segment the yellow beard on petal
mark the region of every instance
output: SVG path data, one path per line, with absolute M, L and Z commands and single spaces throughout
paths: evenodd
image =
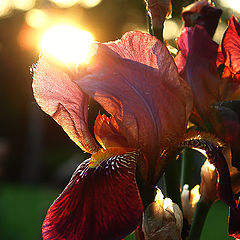
M 124 153 L 133 151 L 135 149 L 130 148 L 116 147 L 109 147 L 111 148 L 103 149 L 103 148 L 99 150 L 99 151 L 93 154 L 92 154 L 91 158 L 89 162 L 89 167 L 91 168 L 95 168 L 101 164 L 104 161 L 114 156 L 124 154 Z

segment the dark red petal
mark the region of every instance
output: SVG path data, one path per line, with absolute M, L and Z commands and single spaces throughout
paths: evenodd
M 95 152 L 98 148 L 96 143 L 90 134 L 88 130 L 88 96 L 84 93 L 81 90 L 70 78 L 69 75 L 56 66 L 50 63 L 47 57 L 41 56 L 34 70 L 33 81 L 33 90 L 35 99 L 42 109 L 44 111 L 54 118 L 63 128 L 72 140 L 84 150 L 91 153 Z
M 233 237 L 238 238 L 240 237 L 240 209 L 234 197 L 231 184 L 230 175 L 227 163 L 223 155 L 219 150 L 218 154 L 214 148 L 213 148 L 209 151 L 208 155 L 210 159 L 211 163 L 213 163 L 217 169 L 219 178 L 217 188 L 218 194 L 220 199 L 226 203 L 230 208 L 229 219 L 229 235 Z
M 222 52 L 222 46 L 220 45 L 219 44 L 217 58 L 216 63 L 218 68 L 221 64 L 225 64 L 225 58 Z
M 189 49 L 191 45 L 191 41 L 193 32 L 193 27 L 184 27 L 182 31 L 180 36 L 177 39 L 177 43 L 179 51 L 178 55 L 174 58 L 176 64 L 178 68 L 179 73 L 183 73 L 185 69 L 186 62 L 189 51 Z
M 211 37 L 213 37 L 214 34 L 218 25 L 219 21 L 220 18 L 222 14 L 222 10 L 214 7 L 211 7 L 210 5 L 208 6 L 204 6 L 201 11 L 201 13 L 197 20 L 197 24 L 198 24 L 204 27 Z
M 163 145 L 168 146 L 181 136 L 185 131 L 187 122 L 192 106 L 192 97 L 191 92 L 187 84 L 179 77 L 178 72 L 173 60 L 166 47 L 159 41 L 155 40 L 155 45 L 147 44 L 147 40 L 143 41 L 143 37 L 153 39 L 150 35 L 143 34 L 142 38 L 138 38 L 140 33 L 138 32 L 135 40 L 131 42 L 132 34 L 129 35 L 129 43 L 124 37 L 124 44 L 121 40 L 116 42 L 118 51 L 122 50 L 122 54 L 127 57 L 139 50 L 135 57 L 136 62 L 122 57 L 103 44 L 99 44 L 98 50 L 94 60 L 96 64 L 89 67 L 87 75 L 83 77 L 79 77 L 76 81 L 81 88 L 103 106 L 115 119 L 121 130 L 121 134 L 127 139 L 130 147 L 139 148 L 144 149 L 144 153 L 155 156 Z M 149 60 L 149 65 L 145 65 L 136 61 L 145 61 Z M 139 47 L 146 43 L 145 48 Z M 156 68 L 150 67 L 150 65 L 157 67 Z M 168 110 L 171 105 L 171 111 Z
M 240 172 L 240 101 L 226 101 L 221 103 L 217 106 L 217 108 L 223 122 L 224 129 L 225 131 L 221 134 L 225 141 L 230 143 L 231 147 L 232 162 L 232 166 L 236 167 Z
M 195 25 L 196 21 L 196 17 L 194 18 L 192 18 L 192 15 L 195 14 L 200 14 L 201 11 L 204 6 L 209 6 L 208 1 L 197 1 L 183 8 L 181 15 L 184 21 L 184 25 L 187 27 L 190 27 Z
M 240 73 L 240 53 L 239 55 L 240 49 L 240 26 L 237 20 L 233 15 L 230 20 L 228 28 L 225 33 L 222 42 L 222 51 L 225 58 L 225 66 L 229 67 L 232 73 L 235 74 Z
M 210 105 L 220 100 L 219 88 L 221 83 L 217 70 L 216 63 L 218 45 L 212 40 L 210 36 L 202 26 L 196 25 L 192 36 L 191 45 L 188 56 L 187 61 L 186 69 L 187 73 L 187 79 L 192 89 L 194 97 L 195 105 L 199 113 L 206 118 L 209 110 Z
M 184 21 L 186 27 L 195 26 L 195 24 L 198 24 L 204 27 L 212 38 L 216 30 L 219 20 L 220 17 L 222 13 L 222 10 L 214 7 L 208 4 L 208 1 L 198 1 L 192 4 L 191 4 L 183 9 L 182 14 Z
M 111 157 L 103 162 L 95 168 L 89 168 L 89 160 L 84 161 L 77 169 L 73 175 L 69 183 L 62 193 L 53 204 L 48 211 L 47 215 L 43 224 L 43 240 L 114 240 L 121 239 L 132 232 L 138 225 L 141 219 L 143 209 L 135 179 L 136 164 L 137 158 L 141 155 L 137 152 L 131 152 L 120 155 Z

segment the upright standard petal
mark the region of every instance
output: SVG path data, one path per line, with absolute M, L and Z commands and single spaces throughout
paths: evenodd
M 132 32 L 124 35 L 122 39 L 105 45 L 99 44 L 98 50 L 92 65 L 87 70 L 86 75 L 82 76 L 75 80 L 81 89 L 92 97 L 102 105 L 115 119 L 120 129 L 122 135 L 127 139 L 129 146 L 136 148 L 140 147 L 145 154 L 156 157 L 163 146 L 168 146 L 184 133 L 189 115 L 191 111 L 192 105 L 191 91 L 186 83 L 179 77 L 177 69 L 171 56 L 165 46 L 155 38 L 147 34 L 139 32 Z M 171 111 L 168 110 L 171 105 Z
M 182 30 L 181 34 L 177 39 L 177 43 L 179 51 L 177 55 L 174 59 L 178 69 L 179 73 L 183 76 L 185 70 L 187 58 L 189 51 L 190 45 L 191 47 L 191 41 L 194 27 L 184 27 Z
M 217 71 L 216 62 L 218 45 L 212 40 L 210 36 L 202 26 L 196 25 L 192 36 L 191 45 L 188 56 L 187 61 L 186 69 L 187 73 L 187 80 L 191 87 L 193 92 L 195 105 L 198 111 L 202 116 L 204 120 L 209 111 L 209 107 L 215 102 L 220 100 L 219 87 L 220 89 L 221 82 Z
M 99 148 L 95 141 L 90 134 L 88 128 L 88 96 L 84 93 L 81 90 L 71 79 L 69 75 L 55 65 L 45 56 L 41 56 L 34 70 L 33 81 L 33 90 L 35 99 L 42 109 L 57 121 L 63 128 L 73 141 L 84 150 L 90 153 L 96 152 Z
M 90 160 L 85 160 L 76 170 L 66 188 L 49 209 L 43 225 L 43 236 L 44 240 L 119 240 L 132 232 L 138 225 L 141 220 L 142 210 L 142 205 L 135 179 L 136 161 L 140 156 L 140 152 L 129 152 L 106 159 L 92 169 L 90 166 Z

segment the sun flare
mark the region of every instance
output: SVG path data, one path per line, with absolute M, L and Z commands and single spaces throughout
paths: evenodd
M 85 63 L 89 62 L 91 45 L 94 41 L 93 36 L 88 32 L 72 26 L 68 25 L 58 25 L 53 27 L 52 27 L 46 31 L 43 35 L 40 46 L 41 51 L 45 52 L 53 57 L 58 60 L 66 64 L 78 64 Z

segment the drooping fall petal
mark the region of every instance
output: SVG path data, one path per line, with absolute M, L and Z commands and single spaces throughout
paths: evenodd
M 43 110 L 56 120 L 63 128 L 72 140 L 85 151 L 92 153 L 97 151 L 98 146 L 90 134 L 88 128 L 88 96 L 84 93 L 81 90 L 75 83 L 71 81 L 69 75 L 56 66 L 53 65 L 47 57 L 41 56 L 34 70 L 33 81 L 33 86 L 34 96 L 37 102 Z
M 131 32 L 124 35 L 122 39 L 105 45 L 99 44 L 96 56 L 92 65 L 88 68 L 85 76 L 81 76 L 75 80 L 82 90 L 91 96 L 105 108 L 105 110 L 113 116 L 120 128 L 123 136 L 127 139 L 129 146 L 136 148 L 140 147 L 146 153 L 151 156 L 157 155 L 162 146 L 167 146 L 184 133 L 188 117 L 192 108 L 191 92 L 186 83 L 179 77 L 178 72 L 173 60 L 165 46 L 158 40 L 150 35 L 139 32 Z M 171 105 L 171 111 L 168 110 Z
M 187 79 L 192 89 L 196 108 L 201 115 L 202 115 L 204 119 L 209 111 L 209 107 L 215 102 L 220 100 L 220 96 L 219 91 L 221 83 L 217 70 L 216 63 L 218 45 L 212 40 L 210 36 L 202 26 L 196 25 L 194 29 L 191 42 L 191 46 L 189 52 L 187 60 L 186 70 L 187 74 Z
M 91 169 L 89 159 L 81 163 L 73 175 L 69 183 L 62 193 L 53 204 L 48 211 L 47 215 L 43 224 L 43 240 L 114 240 L 121 239 L 130 233 L 136 228 L 140 221 L 143 209 L 135 179 L 136 162 L 140 154 L 139 152 L 130 152 L 116 156 L 113 156 L 103 161 L 98 165 Z
M 220 199 L 229 205 L 230 209 L 229 218 L 229 235 L 235 238 L 239 238 L 240 236 L 240 207 L 236 199 L 234 198 L 231 185 L 230 176 L 230 175 L 226 161 L 223 156 L 224 155 L 218 156 L 217 154 L 216 157 L 213 161 L 215 162 L 213 162 L 217 169 L 219 175 L 218 192 Z
M 217 146 L 219 145 L 210 141 L 212 140 L 206 140 L 199 138 L 201 139 L 194 139 L 186 140 L 183 144 L 183 146 L 193 148 L 204 150 L 209 161 L 216 167 L 218 173 L 217 192 L 220 199 L 224 202 L 230 207 L 229 226 L 229 233 L 232 237 L 239 238 L 240 234 L 239 229 L 240 231 L 240 208 L 238 203 L 233 194 L 231 184 L 230 175 L 227 163 L 224 156 L 222 152 L 221 146 Z

